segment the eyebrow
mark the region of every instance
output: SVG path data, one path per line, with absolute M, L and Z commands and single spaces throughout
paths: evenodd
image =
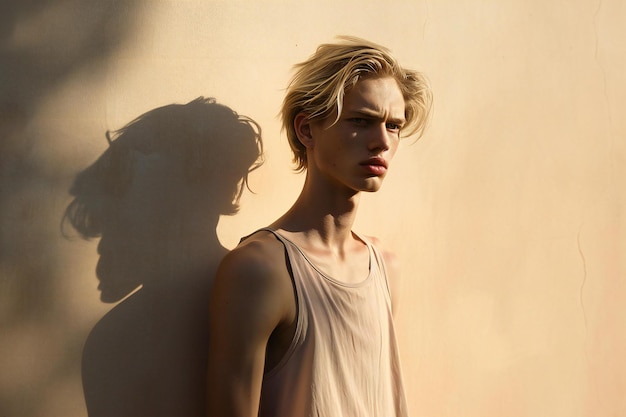
M 373 118 L 379 120 L 385 119 L 380 113 L 374 110 L 364 109 L 347 109 L 346 113 L 351 116 L 355 115 L 362 116 L 368 118 Z M 386 118 L 387 122 L 388 122 L 400 125 L 404 125 L 406 123 L 406 119 L 404 117 L 400 118 L 392 117 Z

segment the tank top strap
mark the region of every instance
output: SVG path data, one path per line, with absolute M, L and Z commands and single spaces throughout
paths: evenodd
M 292 281 L 294 279 L 293 274 L 293 267 L 292 263 L 297 259 L 296 255 L 300 254 L 300 255 L 304 256 L 304 254 L 300 248 L 293 242 L 287 238 L 283 236 L 275 230 L 269 227 L 263 227 L 246 236 L 242 238 L 240 242 L 242 242 L 255 234 L 261 232 L 268 232 L 273 235 L 276 239 L 282 243 L 288 255 L 287 259 L 287 263 L 289 266 L 289 273 L 292 277 Z

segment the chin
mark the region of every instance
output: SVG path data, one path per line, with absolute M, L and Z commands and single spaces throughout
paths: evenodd
M 375 193 L 379 191 L 380 189 L 380 187 L 376 187 L 378 188 L 373 188 L 373 189 L 371 188 L 363 190 L 363 192 L 370 193 Z
M 377 177 L 375 177 L 367 180 L 360 189 L 360 191 L 370 193 L 376 192 L 380 190 L 382 186 L 382 180 Z

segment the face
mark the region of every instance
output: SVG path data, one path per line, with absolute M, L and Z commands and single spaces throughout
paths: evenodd
M 363 191 L 370 192 L 377 191 L 380 187 L 399 144 L 400 131 L 405 122 L 405 102 L 398 84 L 391 76 L 382 78 L 366 78 L 361 80 L 345 94 L 342 112 L 337 123 L 333 124 L 335 118 L 332 116 L 322 121 L 310 123 L 310 138 L 306 141 L 308 165 L 308 175 L 351 193 Z

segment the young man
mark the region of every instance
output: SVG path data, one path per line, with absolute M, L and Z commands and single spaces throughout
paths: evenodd
M 343 37 L 339 43 L 321 45 L 312 57 L 298 66 L 283 103 L 282 118 L 298 170 L 307 172 L 303 190 L 291 209 L 271 225 L 245 238 L 220 264 L 212 294 L 210 317 L 210 341 L 208 396 L 209 415 L 217 417 L 306 417 L 310 416 L 377 417 L 406 416 L 406 410 L 391 312 L 391 282 L 398 272 L 393 255 L 381 249 L 377 240 L 361 236 L 352 230 L 361 192 L 373 192 L 379 189 L 399 144 L 401 133 L 421 133 L 427 121 L 432 94 L 420 73 L 401 68 L 386 48 L 360 39 Z

